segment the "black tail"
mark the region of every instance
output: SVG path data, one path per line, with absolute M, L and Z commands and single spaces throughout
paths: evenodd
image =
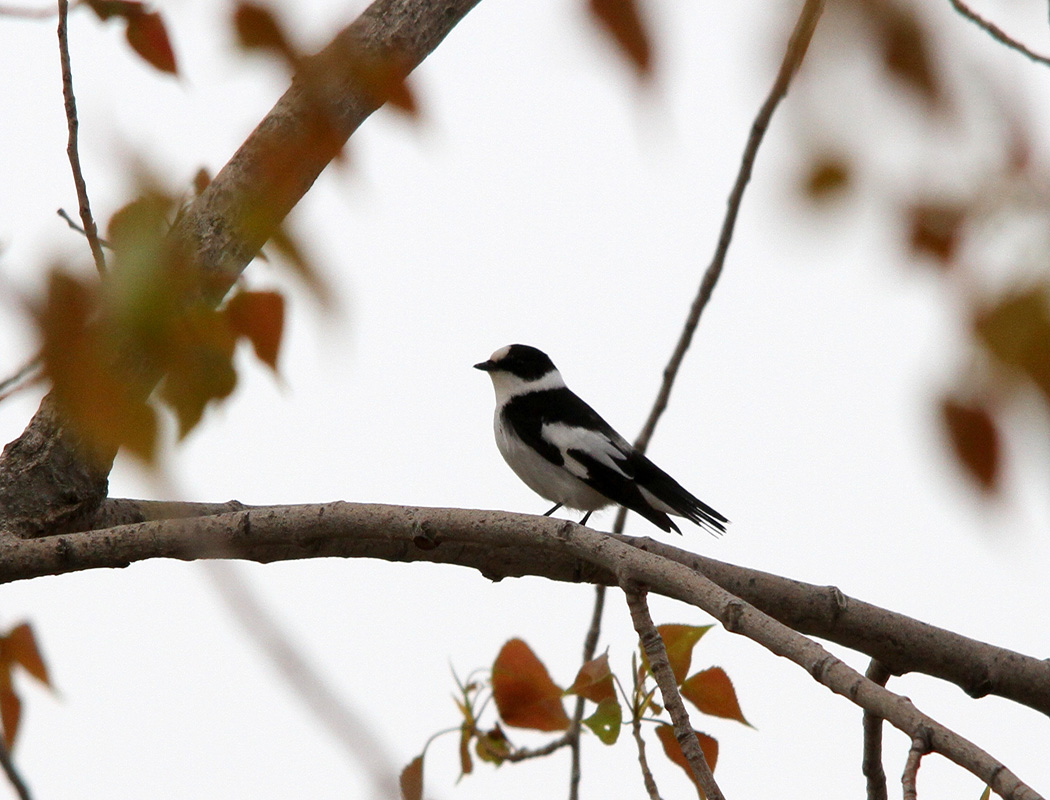
M 636 466 L 636 481 L 658 500 L 672 510 L 716 536 L 724 534 L 729 520 L 723 515 L 690 493 L 670 476 L 646 458 L 643 457 Z M 668 517 L 667 521 L 675 531 L 679 530 Z

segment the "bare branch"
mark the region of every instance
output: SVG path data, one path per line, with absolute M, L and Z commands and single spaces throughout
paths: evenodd
M 645 589 L 625 581 L 621 586 L 626 596 L 633 624 L 648 658 L 651 669 L 662 696 L 664 706 L 671 716 L 676 738 L 699 786 L 708 800 L 725 800 L 696 736 L 676 683 L 663 641 L 649 613 Z
M 923 757 L 931 751 L 930 743 L 925 731 L 920 730 L 913 738 L 902 776 L 903 800 L 917 800 L 917 773 Z
M 886 777 L 882 763 L 882 718 L 868 710 L 863 713 L 863 735 L 864 739 L 862 765 L 862 773 L 866 777 L 867 793 L 867 800 L 888 800 L 888 793 Z M 891 674 L 882 663 L 873 658 L 866 672 L 866 678 L 879 686 L 885 686 Z
M 301 654 L 271 614 L 267 612 L 245 580 L 227 563 L 219 561 L 205 562 L 209 578 L 233 617 L 256 645 L 270 660 L 282 677 L 325 729 L 340 743 L 371 781 L 373 793 L 376 798 L 397 797 L 398 771 L 390 756 L 379 744 L 379 738 L 368 723 L 335 692 L 313 666 Z
M 649 767 L 645 751 L 646 747 L 644 740 L 641 735 L 641 721 L 638 714 L 634 714 L 632 720 L 632 731 L 638 750 L 638 758 L 643 779 L 643 782 L 650 800 L 662 800 L 659 794 L 657 785 Z
M 5 399 L 35 383 L 41 376 L 42 359 L 40 353 L 38 353 L 20 367 L 10 376 L 0 381 L 0 401 Z
M 66 212 L 64 208 L 59 208 L 56 213 L 67 223 L 68 227 L 86 237 L 87 235 L 84 229 L 74 221 L 70 215 Z M 106 239 L 99 237 L 98 242 L 102 247 L 112 249 L 110 244 Z
M 585 700 L 582 696 L 577 696 L 571 725 L 569 730 L 571 753 L 569 800 L 578 800 L 581 775 L 581 759 L 580 736 Z M 600 632 L 604 605 L 606 587 L 598 584 L 595 588 L 595 600 L 592 616 L 591 623 L 586 635 L 583 650 L 583 664 L 591 661 L 594 657 Z
M 979 15 L 960 0 L 949 0 L 958 13 L 984 30 L 997 41 L 1005 46 L 1018 52 L 1035 62 L 1050 66 L 1050 58 L 1036 53 L 1027 48 L 1024 44 L 1013 38 L 995 24 Z
M 659 420 L 666 408 L 674 382 L 699 323 L 701 315 L 709 300 L 720 277 L 733 234 L 745 190 L 751 176 L 757 153 L 774 112 L 782 99 L 786 96 L 792 77 L 800 66 L 824 6 L 824 0 L 806 0 L 788 43 L 785 54 L 770 92 L 760 109 L 752 125 L 735 182 L 728 199 L 726 212 L 713 258 L 706 270 L 671 358 L 664 371 L 662 384 L 649 416 L 634 444 L 644 453 Z
M 20 800 L 31 800 L 31 795 L 28 788 L 14 764 L 9 750 L 2 737 L 0 737 L 0 765 L 4 771 L 12 787 Z
M 817 644 L 771 618 L 686 565 L 638 547 L 624 537 L 615 537 L 563 520 L 503 512 L 333 503 L 250 509 L 204 517 L 150 521 L 99 530 L 29 539 L 0 537 L 0 583 L 94 567 L 124 567 L 137 560 L 159 557 L 193 560 L 203 558 L 242 558 L 262 562 L 328 556 L 380 558 L 394 562 L 423 561 L 468 566 L 493 579 L 530 574 L 568 582 L 633 583 L 702 609 L 719 620 L 728 631 L 747 636 L 775 654 L 791 660 L 837 694 L 878 715 L 911 737 L 928 730 L 931 748 L 977 776 L 1001 796 L 1013 800 L 1039 800 L 1040 796 L 992 756 L 916 709 L 912 702 L 870 682 Z
M 68 0 L 58 0 L 58 11 L 59 19 L 57 33 L 59 42 L 62 78 L 64 103 L 68 129 L 67 153 L 71 167 L 79 204 L 79 210 L 84 232 L 89 244 L 98 273 L 103 277 L 106 273 L 106 263 L 91 210 L 78 152 L 78 122 L 68 43 Z

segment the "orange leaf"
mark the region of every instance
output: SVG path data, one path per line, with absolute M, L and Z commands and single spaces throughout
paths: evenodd
M 566 690 L 566 694 L 575 694 L 597 703 L 609 698 L 616 699 L 615 691 L 613 683 L 613 678 L 608 661 L 608 654 L 606 653 L 584 664 L 580 669 L 572 686 Z
M 681 767 L 693 782 L 702 798 L 704 795 L 680 746 L 672 726 L 664 724 L 656 727 L 657 735 L 669 760 Z M 713 772 L 715 768 L 718 756 L 718 744 L 717 740 L 698 731 L 694 731 L 708 765 Z
M 105 21 L 115 16 L 127 19 L 133 16 L 145 13 L 144 3 L 131 0 L 87 0 L 87 3 L 101 20 Z
M 422 800 L 423 794 L 423 756 L 421 755 L 415 758 L 402 770 L 399 781 L 403 800 Z
M 687 675 L 691 664 L 691 657 L 693 648 L 699 640 L 714 625 L 698 626 L 691 626 L 679 624 L 664 624 L 657 628 L 663 640 L 670 664 L 676 679 L 676 683 L 680 685 Z M 649 669 L 649 664 L 646 654 L 642 652 L 644 666 Z
M 605 32 L 610 35 L 620 50 L 634 66 L 640 77 L 649 77 L 652 67 L 652 49 L 651 40 L 638 6 L 637 0 L 588 0 L 588 8 L 594 19 Z
M 17 663 L 38 680 L 47 686 L 51 686 L 46 666 L 38 647 L 31 626 L 27 623 L 21 623 L 11 630 L 4 639 L 2 644 L 4 656 L 8 661 Z
M 243 1 L 237 7 L 234 13 L 234 26 L 237 36 L 238 44 L 246 50 L 257 49 L 269 50 L 282 57 L 293 68 L 301 58 L 285 34 L 282 26 L 270 10 L 263 6 Z
M 258 358 L 276 372 L 276 363 L 282 338 L 285 312 L 285 305 L 283 296 L 276 292 L 239 291 L 225 304 L 224 313 L 229 324 L 235 335 L 246 337 L 251 343 Z
M 882 50 L 882 58 L 887 71 L 895 78 L 911 88 L 930 106 L 939 105 L 944 95 L 932 59 L 929 34 L 919 17 L 912 8 L 900 3 L 881 2 L 860 4 L 871 13 Z
M 173 74 L 177 73 L 175 56 L 162 17 L 156 11 L 129 16 L 127 20 L 126 39 L 133 49 L 145 60 L 159 70 Z
M 737 720 L 745 724 L 750 725 L 742 714 L 733 685 L 725 671 L 718 667 L 713 667 L 697 673 L 681 684 L 681 695 L 689 700 L 702 712 L 710 715 Z
M 21 714 L 21 702 L 13 690 L 9 686 L 0 688 L 0 722 L 2 722 L 4 741 L 9 751 L 13 745 L 18 731 Z
M 1001 452 L 1000 439 L 996 425 L 989 411 L 983 407 L 961 404 L 950 398 L 944 398 L 941 402 L 941 413 L 952 445 L 959 460 L 984 491 L 991 492 L 997 490 L 1000 474 Z
M 504 645 L 493 664 L 492 673 L 492 690 L 499 714 L 505 723 L 512 726 L 547 731 L 566 730 L 570 723 L 561 701 L 562 691 L 553 682 L 544 666 L 522 639 L 512 639 Z

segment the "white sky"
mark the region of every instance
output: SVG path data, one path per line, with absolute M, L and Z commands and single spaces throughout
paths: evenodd
M 577 3 L 484 1 L 415 75 L 426 116 L 420 125 L 380 112 L 353 139 L 351 172 L 326 172 L 292 217 L 337 290 L 344 313 L 329 319 L 270 263 L 248 269 L 251 286 L 284 286 L 293 295 L 280 385 L 245 357 L 241 389 L 173 454 L 167 482 L 152 481 L 126 462 L 113 472 L 112 494 L 269 504 L 345 500 L 542 512 L 547 508 L 505 467 L 492 442 L 490 382 L 469 366 L 515 340 L 545 348 L 572 386 L 628 437 L 641 425 L 714 242 L 751 118 L 768 88 L 796 3 L 653 4 L 662 57 L 659 91 L 645 98 L 583 19 Z M 724 560 L 842 589 L 849 595 L 1037 657 L 1046 655 L 1050 516 L 1046 443 L 1017 428 L 1008 432 L 1009 481 L 1002 501 L 984 504 L 947 456 L 933 406 L 965 359 L 954 302 L 934 273 L 906 264 L 889 227 L 886 197 L 903 191 L 916 170 L 962 158 L 953 143 L 916 144 L 884 94 L 865 96 L 872 71 L 860 58 L 831 91 L 799 88 L 776 118 L 759 160 L 725 271 L 650 451 L 653 459 L 735 523 L 719 542 L 691 529 L 678 544 Z M 37 797 L 368 797 L 368 783 L 233 625 L 201 566 L 160 561 L 4 586 L 0 625 L 32 620 L 60 690 L 58 699 L 23 681 L 26 714 L 15 756 Z M 460 675 L 490 663 L 506 638 L 525 637 L 563 686 L 573 680 L 593 590 L 527 578 L 496 584 L 457 568 L 329 560 L 238 566 L 308 657 L 373 726 L 396 765 L 408 763 L 432 732 L 456 724 L 450 663 Z M 232 54 L 224 23 L 227 5 L 175 0 L 161 4 L 183 69 L 179 81 L 157 75 L 130 53 L 119 31 L 78 10 L 70 23 L 85 172 L 98 219 L 104 221 L 127 199 L 129 143 L 180 186 L 203 164 L 215 173 L 284 89 L 276 66 Z M 0 282 L 0 372 L 8 373 L 34 350 L 18 298 L 37 292 L 49 262 L 68 257 L 89 270 L 87 247 L 53 213 L 77 205 L 67 167 L 54 24 L 0 20 Z M 717 630 L 698 645 L 693 664 L 726 667 L 754 729 L 694 715 L 694 723 L 723 744 L 716 775 L 728 797 L 861 797 L 860 711 L 752 643 Z M 1050 792 L 1048 719 L 995 698 L 972 702 L 959 690 L 919 676 L 893 680 L 889 686 L 998 757 L 1038 790 Z M 807 143 L 803 120 L 816 118 L 826 130 L 871 131 L 864 158 L 877 188 L 826 214 L 799 209 L 790 190 Z M 427 793 L 439 798 L 559 797 L 567 785 L 568 755 L 497 770 L 483 764 L 459 785 L 455 735 L 429 749 Z M 946 10 L 938 9 L 964 79 L 985 65 L 1038 122 L 1050 74 L 996 48 Z M 633 745 L 626 736 L 614 749 L 586 741 L 583 798 L 643 796 Z M 932 755 L 920 771 L 920 797 L 979 798 L 978 780 Z M 317 46 L 362 8 L 299 2 L 294 24 L 308 46 Z M 601 646 L 624 675 L 635 643 L 622 599 L 610 591 Z M 1048 51 L 1044 14 L 1003 3 L 988 7 Z M 650 738 L 650 752 L 663 797 L 691 797 L 693 789 Z M 40 398 L 31 393 L 0 404 L 0 437 L 15 439 Z M 653 598 L 656 621 L 706 623 L 701 612 Z M 888 730 L 886 767 L 894 795 L 908 742 Z M 830 648 L 863 671 L 866 658 Z M 634 518 L 627 532 L 660 534 Z

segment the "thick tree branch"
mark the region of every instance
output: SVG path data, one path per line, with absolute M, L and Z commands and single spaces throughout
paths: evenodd
M 840 644 L 879 660 L 894 675 L 919 672 L 954 683 L 972 696 L 998 695 L 1050 715 L 1050 662 L 976 640 L 849 597 L 834 587 L 814 585 L 715 560 L 645 537 L 621 537 L 622 541 L 702 573 L 720 586 L 796 631 Z M 533 574 L 556 580 L 573 580 L 615 586 L 614 578 L 520 542 L 508 550 L 476 553 L 477 560 L 456 562 L 475 568 L 493 579 Z M 239 503 L 184 503 L 111 499 L 103 504 L 91 522 L 98 529 L 147 521 L 220 514 L 249 508 Z M 332 504 L 328 506 L 271 507 L 294 521 L 297 509 L 348 508 L 347 526 L 356 526 L 357 510 L 375 507 Z M 0 546 L 0 582 L 34 577 L 7 563 L 4 549 Z M 373 542 L 357 541 L 353 549 L 336 555 L 386 558 L 383 551 L 372 552 Z M 465 519 L 476 514 L 490 513 L 502 520 L 535 518 L 529 516 L 484 512 L 446 510 L 442 512 Z M 418 514 L 431 515 L 440 510 L 381 507 L 401 516 L 401 524 Z M 69 566 L 72 570 L 104 566 L 124 566 L 91 561 Z M 142 541 L 147 550 L 128 558 L 128 562 L 158 556 Z M 413 554 L 412 560 L 431 560 L 425 551 Z M 351 530 L 338 535 L 357 536 Z M 269 510 L 265 507 L 256 507 L 256 513 Z
M 479 0 L 377 0 L 319 54 L 307 59 L 288 90 L 212 182 L 181 214 L 171 233 L 173 245 L 201 272 L 205 294 L 217 303 L 285 217 L 361 123 L 383 102 L 373 82 L 362 77 L 362 58 L 390 59 L 406 74 L 420 64 Z M 0 459 L 0 521 L 9 535 L 36 536 L 83 528 L 83 517 L 92 514 L 105 497 L 112 454 L 86 460 L 75 434 L 61 421 L 47 397 L 21 437 L 8 445 Z
M 469 566 L 494 580 L 512 576 L 535 575 L 563 581 L 644 585 L 651 591 L 698 607 L 717 618 L 728 631 L 742 634 L 804 668 L 821 683 L 913 737 L 923 730 L 932 748 L 980 778 L 1001 796 L 1018 800 L 1036 800 L 1041 797 L 992 756 L 920 712 L 911 703 L 864 678 L 820 646 L 768 616 L 690 567 L 625 540 L 562 520 L 502 512 L 334 503 L 330 504 L 248 509 L 213 516 L 152 521 L 93 531 L 22 540 L 9 537 L 0 543 L 0 582 L 98 567 L 122 567 L 144 558 L 162 557 L 190 560 L 202 558 L 242 558 L 261 562 L 323 556 L 382 558 L 391 561 L 425 561 Z M 679 551 L 681 561 L 690 555 Z

